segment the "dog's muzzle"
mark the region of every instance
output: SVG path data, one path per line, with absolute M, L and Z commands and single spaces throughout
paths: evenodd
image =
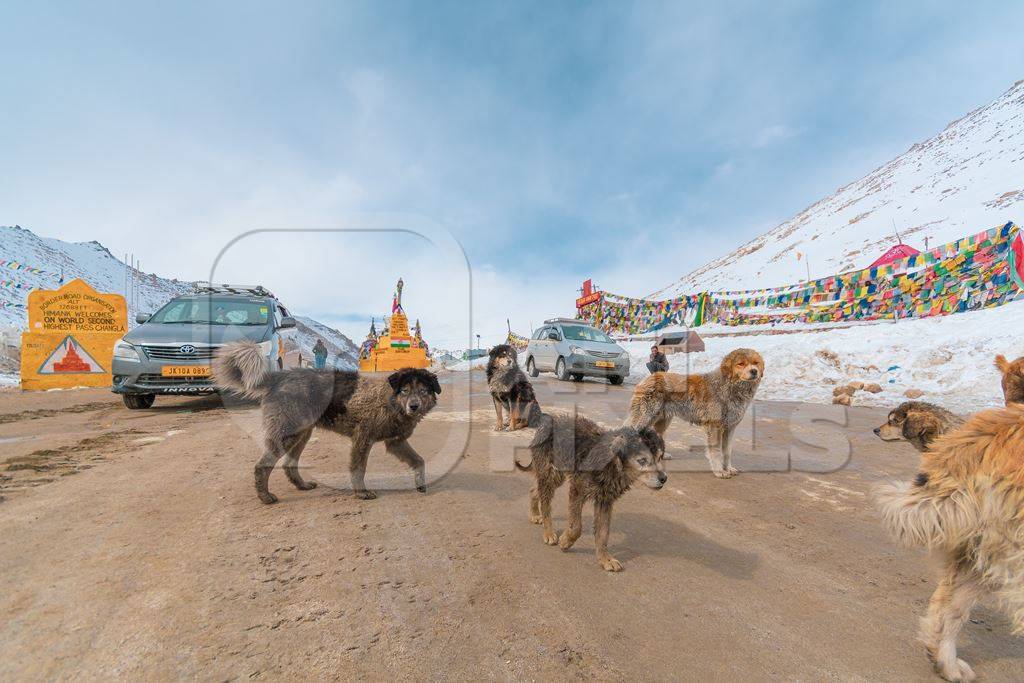
M 661 489 L 668 480 L 668 476 L 663 472 L 656 472 L 648 476 L 645 483 L 650 488 L 656 490 Z
M 421 408 L 421 404 L 417 402 L 411 402 L 407 404 L 407 410 L 410 414 L 414 414 L 418 412 Z
M 877 436 L 881 436 L 881 427 L 877 427 L 873 429 L 873 433 Z

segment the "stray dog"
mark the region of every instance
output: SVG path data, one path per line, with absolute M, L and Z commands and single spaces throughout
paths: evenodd
M 317 483 L 304 481 L 298 470 L 298 460 L 315 426 L 351 437 L 350 473 L 354 495 L 363 499 L 373 499 L 377 495 L 364 487 L 364 476 L 369 452 L 374 443 L 384 440 L 387 451 L 414 470 L 416 490 L 425 492 L 425 468 L 423 460 L 407 441 L 420 421 L 436 404 L 436 396 L 442 392 L 436 376 L 423 369 L 401 369 L 384 379 L 361 377 L 357 372 L 336 370 L 291 369 L 279 372 L 268 371 L 261 347 L 252 342 L 235 342 L 222 347 L 214 360 L 213 371 L 216 385 L 261 402 L 265 453 L 255 466 L 255 482 L 257 494 L 262 502 L 270 504 L 278 500 L 268 489 L 268 478 L 278 460 L 285 457 L 284 472 L 298 490 L 313 490 Z
M 1002 355 L 997 355 L 995 359 L 995 365 L 1002 375 L 1001 385 L 1004 395 L 1004 400 L 1007 406 L 1011 403 L 1024 403 L 1024 355 L 1011 362 Z
M 970 666 L 956 655 L 956 639 L 975 602 L 985 593 L 994 591 L 1008 611 L 1015 634 L 1024 634 L 1024 450 L 1024 405 L 1014 403 L 1006 408 L 987 410 L 972 416 L 965 425 L 940 437 L 923 453 L 919 473 L 911 485 L 890 485 L 879 487 L 877 495 L 887 528 L 905 545 L 929 547 L 944 559 L 945 573 L 931 598 L 926 616 L 921 621 L 920 637 L 938 673 L 949 681 L 969 681 L 976 678 Z
M 557 542 L 563 551 L 570 549 L 582 533 L 582 507 L 587 500 L 593 500 L 596 549 L 597 559 L 604 570 L 616 572 L 621 570 L 622 564 L 608 553 L 607 546 L 613 504 L 642 474 L 652 472 L 656 475 L 646 482 L 650 488 L 660 489 L 667 479 L 663 466 L 664 443 L 661 437 L 651 429 L 636 430 L 630 427 L 622 427 L 609 432 L 583 415 L 542 415 L 536 434 L 530 445 L 533 460 L 528 468 L 515 461 L 517 469 L 533 472 L 536 480 L 530 495 L 530 522 L 543 525 L 543 541 L 551 546 Z M 551 501 L 555 492 L 566 480 L 570 480 L 568 526 L 560 537 L 556 536 L 551 519 Z
M 509 344 L 501 344 L 492 348 L 489 353 L 489 358 L 486 368 L 486 376 L 496 414 L 495 431 L 503 431 L 506 427 L 503 415 L 503 409 L 508 412 L 508 432 L 527 427 L 536 427 L 538 418 L 542 415 L 531 384 L 526 375 L 518 365 L 516 349 Z
M 694 424 L 704 426 L 707 437 L 706 456 L 716 478 L 730 478 L 739 472 L 731 463 L 732 437 L 736 427 L 742 419 L 753 399 L 764 373 L 764 360 L 755 350 L 741 348 L 732 351 L 722 360 L 718 370 L 698 375 L 683 375 L 669 372 L 652 374 L 638 384 L 631 399 L 627 424 L 637 429 L 652 427 L 663 437 L 674 416 L 679 416 Z
M 909 442 L 919 451 L 925 451 L 937 437 L 963 424 L 963 420 L 949 411 L 931 403 L 920 401 L 906 401 L 889 413 L 886 423 L 874 429 L 874 433 L 884 441 L 896 441 L 905 440 Z

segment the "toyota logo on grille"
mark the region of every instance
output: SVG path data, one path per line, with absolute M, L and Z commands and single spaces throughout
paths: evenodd
M 189 344 L 184 344 L 179 349 L 180 353 L 185 354 L 194 354 L 197 348 Z

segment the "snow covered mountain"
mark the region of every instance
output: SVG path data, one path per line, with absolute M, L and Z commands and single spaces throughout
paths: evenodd
M 709 263 L 645 298 L 662 299 L 703 291 L 751 289 L 785 285 L 806 280 L 808 263 L 812 279 L 867 266 L 895 243 L 894 226 L 905 242 L 921 250 L 940 245 L 1011 221 L 1024 224 L 1024 81 L 1019 81 L 999 98 L 949 124 L 940 134 L 914 145 L 899 157 L 814 204 L 772 230 L 720 258 Z
M 311 361 L 313 357 L 313 351 L 317 338 L 323 339 L 328 351 L 328 365 L 342 369 L 356 370 L 358 365 L 358 348 L 348 337 L 337 330 L 310 318 L 296 315 L 297 328 L 291 336 L 305 360 Z
M 9 328 L 24 329 L 27 325 L 26 303 L 29 291 L 36 288 L 54 289 L 75 278 L 80 278 L 99 291 L 126 294 L 126 264 L 98 242 L 72 243 L 50 238 L 43 238 L 20 226 L 0 226 L 0 329 Z M 312 358 L 312 349 L 317 337 L 323 338 L 329 350 L 331 362 L 339 367 L 354 368 L 356 364 L 357 348 L 349 338 L 340 332 L 310 318 L 298 317 L 296 330 L 289 335 L 306 358 Z M 133 276 L 137 293 L 129 301 L 129 325 L 133 326 L 136 312 L 152 313 L 173 297 L 193 291 L 193 283 L 160 277 L 152 273 L 136 272 Z
M 36 288 L 54 289 L 75 278 L 81 278 L 98 291 L 125 294 L 127 266 L 99 242 L 69 243 L 56 239 L 39 237 L 29 230 L 16 226 L 0 226 L 0 324 L 24 328 L 27 321 L 26 301 L 29 292 Z M 135 272 L 135 281 L 138 291 L 134 301 L 129 303 L 129 321 L 134 321 L 136 312 L 152 312 L 171 298 L 192 290 L 192 283 L 158 277 L 154 274 Z

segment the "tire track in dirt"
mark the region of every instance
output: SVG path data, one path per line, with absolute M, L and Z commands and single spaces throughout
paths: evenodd
M 119 404 L 115 404 L 108 401 L 94 402 L 69 406 L 56 409 L 40 409 L 24 411 L 16 413 L 10 413 L 0 414 L 0 424 L 7 424 L 24 420 L 30 420 L 74 414 L 86 412 L 97 411 L 110 408 L 117 408 Z

